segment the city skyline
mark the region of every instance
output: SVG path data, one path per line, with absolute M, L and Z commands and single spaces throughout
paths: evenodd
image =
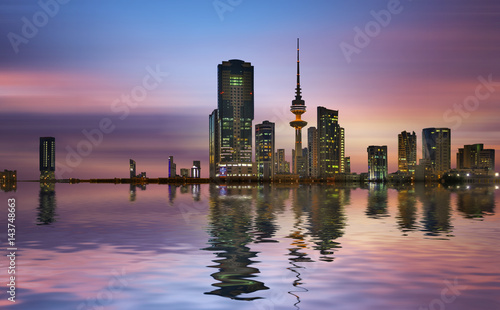
M 398 134 L 405 131 L 417 133 L 417 159 L 421 159 L 421 131 L 427 127 L 452 128 L 451 167 L 456 167 L 456 152 L 465 145 L 482 144 L 488 149 L 500 150 L 500 127 L 495 116 L 500 115 L 499 94 L 500 64 L 495 60 L 499 46 L 494 29 L 498 29 L 498 4 L 490 0 L 475 5 L 462 0 L 454 3 L 401 2 L 399 13 L 393 13 L 387 26 L 380 26 L 380 34 L 369 38 L 369 44 L 350 56 L 350 63 L 340 47 L 343 42 L 355 47 L 356 27 L 362 29 L 375 19 L 374 14 L 388 9 L 388 1 L 361 2 L 354 4 L 335 4 L 324 2 L 314 5 L 304 5 L 294 0 L 287 6 L 258 2 L 245 2 L 220 15 L 209 2 L 189 6 L 180 2 L 165 4 L 117 4 L 112 1 L 102 6 L 102 10 L 93 16 L 92 4 L 67 3 L 26 43 L 19 44 L 17 54 L 8 38 L 9 33 L 22 34 L 23 16 L 29 19 L 42 8 L 25 0 L 0 7 L 1 15 L 10 15 L 2 23 L 0 87 L 1 127 L 6 134 L 1 139 L 1 169 L 18 170 L 19 179 L 38 179 L 38 137 L 49 136 L 56 138 L 56 168 L 82 140 L 98 142 L 65 177 L 127 177 L 125 166 L 132 157 L 150 177 L 166 176 L 169 155 L 178 158 L 178 167 L 192 167 L 192 160 L 201 160 L 202 177 L 208 177 L 208 138 L 206 117 L 217 103 L 215 66 L 226 59 L 243 59 L 255 66 L 255 124 L 268 120 L 276 123 L 276 149 L 286 149 L 287 159 L 290 163 L 295 134 L 289 125 L 295 69 L 294 39 L 301 37 L 302 87 L 309 109 L 303 118 L 309 123 L 303 130 L 316 126 L 316 107 L 321 106 L 338 111 L 345 133 L 345 155 L 351 157 L 351 171 L 367 172 L 366 147 L 370 145 L 388 145 L 388 172 L 396 172 L 398 164 Z M 140 98 L 141 94 L 134 91 L 138 85 L 149 88 L 145 99 L 126 104 L 122 96 Z M 236 34 L 247 36 L 238 44 L 232 44 L 219 38 Z M 86 26 L 103 28 L 102 33 L 90 32 Z M 132 16 L 139 17 L 129 25 L 123 24 Z M 298 16 L 304 17 L 304 23 L 296 23 Z M 116 13 L 112 24 L 109 20 L 111 12 Z M 262 16 L 260 24 L 251 19 Z M 86 24 L 86 20 L 95 20 L 95 25 Z M 94 132 L 101 128 L 102 138 Z

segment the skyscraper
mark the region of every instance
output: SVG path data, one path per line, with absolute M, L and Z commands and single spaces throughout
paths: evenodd
M 306 107 L 305 102 L 302 98 L 301 94 L 300 79 L 300 68 L 299 39 L 297 39 L 297 76 L 296 93 L 295 98 L 292 102 L 290 109 L 292 113 L 296 116 L 295 120 L 290 122 L 290 126 L 295 129 L 295 148 L 293 164 L 293 173 L 301 176 L 305 176 L 306 172 L 303 166 L 306 159 L 302 159 L 302 136 L 301 129 L 307 125 L 307 121 L 301 120 L 301 115 L 306 112 Z
M 398 135 L 398 169 L 400 172 L 409 174 L 413 175 L 415 172 L 415 168 L 417 164 L 417 140 L 415 132 L 411 133 L 404 131 Z
M 344 130 L 338 124 L 338 110 L 331 110 L 324 107 L 317 107 L 317 122 L 318 130 L 317 128 L 318 150 L 318 169 L 319 177 L 323 178 L 332 177 L 336 174 L 343 172 L 344 162 L 344 151 L 343 134 Z
M 129 162 L 129 169 L 130 177 L 131 179 L 136 177 L 137 173 L 136 175 L 136 162 L 132 159 L 130 159 Z
M 201 165 L 200 161 L 193 161 L 193 165 L 191 169 L 191 177 L 194 178 L 200 178 L 201 176 Z
M 387 177 L 388 170 L 387 157 L 387 146 L 370 146 L 367 148 L 368 156 L 368 180 L 377 182 L 384 181 Z
M 210 118 L 210 125 L 209 129 L 210 143 L 210 176 L 214 178 L 222 175 L 227 176 L 252 176 L 252 123 L 254 116 L 254 68 L 251 64 L 241 60 L 233 59 L 234 60 L 224 61 L 218 65 L 218 108 L 211 113 Z M 219 169 L 223 168 L 223 174 Z
M 308 160 L 309 172 L 309 176 L 315 178 L 318 176 L 318 150 L 317 129 L 314 127 L 309 127 L 308 130 Z
M 430 163 L 432 171 L 439 176 L 450 170 L 451 166 L 451 130 L 448 128 L 425 128 L 422 132 L 422 157 Z
M 286 160 L 285 157 L 285 149 L 278 149 L 275 156 L 276 165 L 275 166 L 275 170 L 277 174 L 286 174 L 290 173 L 289 164 Z
M 55 179 L 55 137 L 40 137 L 39 153 L 39 157 L 40 179 L 43 180 L 50 180 Z
M 218 173 L 218 164 L 220 161 L 220 134 L 219 125 L 218 110 L 216 109 L 209 115 L 209 175 L 211 179 L 214 179 Z
M 266 120 L 261 124 L 255 124 L 255 161 L 257 165 L 257 172 L 259 180 L 260 179 L 268 180 L 274 177 L 275 172 L 274 169 L 275 137 L 275 123 L 270 122 Z
M 176 177 L 176 164 L 174 162 L 174 158 L 173 156 L 169 156 L 168 163 L 168 176 L 169 178 L 173 178 Z

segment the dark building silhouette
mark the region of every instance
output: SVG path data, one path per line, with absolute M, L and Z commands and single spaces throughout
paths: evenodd
M 495 149 L 484 149 L 484 144 L 474 144 L 472 145 L 466 145 L 462 148 L 458 149 L 457 158 L 457 169 L 462 170 L 466 170 L 476 172 L 480 172 L 489 173 L 494 172 L 495 168 Z
M 39 156 L 40 180 L 51 180 L 55 179 L 55 137 L 40 137 Z
M 136 175 L 136 162 L 132 159 L 130 159 L 129 162 L 129 169 L 130 177 L 131 179 L 136 177 L 137 173 Z

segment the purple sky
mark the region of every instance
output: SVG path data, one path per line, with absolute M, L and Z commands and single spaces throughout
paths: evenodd
M 452 168 L 457 149 L 465 144 L 481 143 L 500 152 L 500 66 L 499 55 L 500 5 L 499 1 L 373 1 L 316 1 L 312 3 L 293 1 L 70 1 L 66 4 L 45 0 L 47 14 L 37 1 L 5 0 L 0 5 L 0 127 L 3 134 L 0 140 L 0 169 L 17 169 L 20 179 L 36 179 L 38 175 L 38 140 L 40 136 L 56 136 L 57 162 L 59 167 L 69 167 L 63 177 L 127 177 L 129 158 L 136 159 L 139 171 L 146 171 L 150 177 L 167 176 L 167 157 L 173 154 L 178 168 L 191 166 L 193 160 L 202 160 L 202 176 L 208 176 L 208 116 L 217 105 L 216 89 L 217 65 L 223 61 L 236 58 L 251 62 L 255 69 L 255 124 L 268 120 L 276 122 L 277 148 L 285 148 L 290 158 L 294 135 L 288 122 L 294 118 L 289 111 L 295 88 L 295 45 L 297 36 L 301 39 L 301 83 L 308 110 L 303 117 L 312 126 L 316 126 L 316 106 L 339 110 L 339 121 L 346 131 L 346 155 L 351 157 L 353 172 L 367 171 L 366 147 L 370 145 L 389 145 L 389 172 L 397 171 L 397 134 L 404 130 L 416 132 L 418 137 L 418 156 L 421 157 L 421 130 L 427 127 L 452 127 Z M 88 151 L 88 139 L 81 131 L 97 130 L 102 119 L 109 119 L 114 129 Z M 80 146 L 87 153 L 78 162 L 70 154 Z M 140 101 L 128 108 L 122 96 L 137 97 Z M 372 34 L 364 43 L 357 31 Z M 343 52 L 347 45 L 351 50 L 350 56 Z M 150 89 L 143 94 L 140 87 L 145 85 Z M 485 86 L 479 79 L 494 81 Z M 155 77 L 148 79 L 152 71 L 159 71 Z

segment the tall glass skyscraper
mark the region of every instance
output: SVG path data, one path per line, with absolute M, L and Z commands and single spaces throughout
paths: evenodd
M 409 174 L 413 175 L 415 172 L 415 168 L 417 164 L 417 140 L 415 132 L 411 133 L 404 131 L 398 135 L 398 169 L 400 172 Z
M 275 141 L 275 123 L 265 121 L 261 124 L 255 124 L 255 161 L 257 165 L 257 170 L 259 179 L 267 180 L 272 179 L 275 173 L 274 169 Z
M 55 179 L 55 137 L 40 137 L 39 154 L 40 179 L 43 180 L 51 179 Z
M 308 131 L 308 160 L 309 176 L 312 177 L 316 178 L 318 175 L 318 146 L 317 131 L 316 127 L 309 127 L 307 133 Z
M 323 178 L 332 177 L 336 174 L 344 172 L 344 129 L 339 126 L 338 119 L 338 110 L 331 110 L 324 107 L 317 107 L 317 119 L 318 159 L 318 169 L 319 177 Z
M 249 63 L 241 60 L 233 59 L 234 60 L 224 61 L 218 65 L 218 108 L 211 113 L 210 118 L 210 125 L 209 129 L 210 141 L 210 177 L 214 178 L 221 175 L 220 168 L 224 167 L 224 176 L 250 176 L 252 168 L 252 138 L 253 132 L 252 123 L 254 116 L 254 67 Z M 232 173 L 232 167 L 236 168 Z
M 451 129 L 447 128 L 425 128 L 422 132 L 422 157 L 430 163 L 433 174 L 441 175 L 450 170 L 451 166 Z

